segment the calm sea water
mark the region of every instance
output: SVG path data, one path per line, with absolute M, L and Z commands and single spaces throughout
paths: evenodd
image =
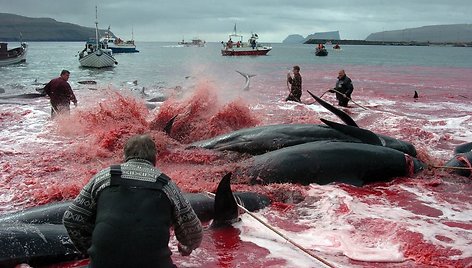
M 300 123 L 321 123 L 320 118 L 340 122 L 337 117 L 313 101 L 305 89 L 320 95 L 335 84 L 338 69 L 345 68 L 355 84 L 353 99 L 367 109 L 352 104 L 345 111 L 363 128 L 411 142 L 418 149 L 420 161 L 441 166 L 452 157 L 455 145 L 472 141 L 472 52 L 472 48 L 436 47 L 343 46 L 341 51 L 329 50 L 328 57 L 315 57 L 313 46 L 275 44 L 267 57 L 224 57 L 220 55 L 220 43 L 211 43 L 203 48 L 177 47 L 175 43 L 137 43 L 140 54 L 116 54 L 119 65 L 113 68 L 98 70 L 80 68 L 76 55 L 84 43 L 31 43 L 27 63 L 0 68 L 0 86 L 5 92 L 0 97 L 31 92 L 58 75 L 63 68 L 71 71 L 70 81 L 80 104 L 72 108 L 71 115 L 50 121 L 50 107 L 48 98 L 0 100 L 0 213 L 75 197 L 80 189 L 98 170 L 122 160 L 122 145 L 129 135 L 146 132 L 151 134 L 163 153 L 159 155 L 158 166 L 186 192 L 212 191 L 221 176 L 238 164 L 244 157 L 187 149 L 188 143 L 242 128 L 257 125 Z M 472 267 L 472 190 L 469 178 L 454 176 L 446 171 L 433 169 L 412 177 L 398 178 L 392 182 L 356 187 L 342 184 L 301 186 L 296 184 L 250 185 L 240 178 L 233 182 L 233 190 L 253 191 L 270 194 L 276 204 L 256 214 L 301 245 L 339 267 Z M 202 246 L 188 258 L 178 255 L 175 237 L 170 243 L 174 259 L 179 267 L 207 267 L 216 268 L 239 267 L 319 267 L 312 258 L 295 248 L 247 215 L 242 215 L 242 220 L 230 231 L 206 230 Z M 186 94 L 181 98 L 171 98 L 150 112 L 143 104 L 141 98 L 129 98 L 128 89 L 135 93 L 145 87 L 149 99 L 154 93 L 170 91 L 177 86 L 182 86 Z M 295 64 L 300 65 L 303 78 L 303 104 L 283 101 L 287 95 L 286 73 Z M 164 134 L 155 122 L 163 124 L 177 113 L 171 137 Z M 245 80 L 235 70 L 253 74 L 249 91 L 241 90 Z M 322 99 L 335 104 L 334 96 L 326 93 Z M 84 85 L 77 82 L 94 79 L 98 85 Z M 415 91 L 419 93 L 419 99 L 412 98 Z
M 445 47 L 373 46 L 342 46 L 342 51 L 335 51 L 330 48 L 328 57 L 315 57 L 313 45 L 295 44 L 272 44 L 273 49 L 267 56 L 257 57 L 224 57 L 220 55 L 221 43 L 209 43 L 204 48 L 180 47 L 173 43 L 151 42 L 138 42 L 137 46 L 141 53 L 129 54 L 114 54 L 119 64 L 113 68 L 105 69 L 88 69 L 80 67 L 77 55 L 84 45 L 79 42 L 30 42 L 27 63 L 4 67 L 0 67 L 0 88 L 4 89 L 6 94 L 14 94 L 31 92 L 38 86 L 33 83 L 46 83 L 52 78 L 57 77 L 62 69 L 68 69 L 72 73 L 70 81 L 74 89 L 81 86 L 76 82 L 86 80 L 94 80 L 103 85 L 112 85 L 119 88 L 136 86 L 131 82 L 137 80 L 139 87 L 153 88 L 168 87 L 173 87 L 184 84 L 191 78 L 206 73 L 220 78 L 231 77 L 235 75 L 234 69 L 248 73 L 259 74 L 277 72 L 281 72 L 282 76 L 294 65 L 300 65 L 302 70 L 311 69 L 321 69 L 328 65 L 334 68 L 348 68 L 352 66 L 408 66 L 453 67 L 472 68 L 472 48 Z M 17 45 L 11 42 L 10 47 Z

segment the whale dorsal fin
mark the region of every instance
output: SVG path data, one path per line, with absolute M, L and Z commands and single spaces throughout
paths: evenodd
M 239 220 L 239 212 L 238 205 L 231 189 L 230 180 L 232 173 L 230 172 L 225 175 L 220 182 L 217 188 L 214 205 L 214 218 L 211 227 L 218 227 L 230 225 L 235 222 Z
M 172 117 L 167 123 L 163 130 L 164 130 L 164 132 L 168 135 L 170 135 L 172 128 L 173 124 L 175 120 L 178 115 L 176 115 Z

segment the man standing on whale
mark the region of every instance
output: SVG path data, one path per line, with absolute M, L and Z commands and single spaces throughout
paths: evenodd
M 202 243 L 202 225 L 189 202 L 183 195 L 175 183 L 167 176 L 155 167 L 157 150 L 154 141 L 147 135 L 137 135 L 130 138 L 124 146 L 125 163 L 118 165 L 114 165 L 99 172 L 87 183 L 65 213 L 63 217 L 63 222 L 72 241 L 78 250 L 90 255 L 90 267 L 98 268 L 105 267 L 175 267 L 171 258 L 171 252 L 168 245 L 170 237 L 170 227 L 174 226 L 174 232 L 178 241 L 178 250 L 183 256 L 187 256 Z

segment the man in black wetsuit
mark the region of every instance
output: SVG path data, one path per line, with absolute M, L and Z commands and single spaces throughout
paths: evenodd
M 336 93 L 336 98 L 338 101 L 339 106 L 347 107 L 352 93 L 354 88 L 351 80 L 346 74 L 344 70 L 340 70 L 338 74 L 338 80 L 334 89 L 337 91 L 330 90 L 330 92 L 335 93 Z
M 189 202 L 183 195 L 175 183 L 167 176 L 155 167 L 157 150 L 154 141 L 147 135 L 138 135 L 130 138 L 124 148 L 125 163 L 114 165 L 99 172 L 85 185 L 68 210 L 64 213 L 63 222 L 73 243 L 81 252 L 90 254 L 90 267 L 98 268 L 107 267 L 175 267 L 171 258 L 171 252 L 168 246 L 170 235 L 170 229 L 172 225 L 178 242 L 178 250 L 184 256 L 188 255 L 199 246 L 202 240 L 202 226 Z

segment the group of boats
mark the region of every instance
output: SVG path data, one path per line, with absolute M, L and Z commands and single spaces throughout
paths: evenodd
M 97 68 L 101 68 L 112 67 L 118 64 L 117 60 L 113 57 L 113 53 L 132 53 L 139 52 L 136 48 L 136 46 L 133 39 L 126 41 L 115 37 L 110 34 L 110 26 L 104 37 L 99 38 L 97 7 L 96 9 L 95 34 L 95 38 L 90 39 L 86 42 L 85 47 L 79 54 L 79 62 L 82 67 Z
M 324 44 L 318 44 L 316 48 L 315 49 L 315 55 L 318 56 L 326 56 L 328 55 L 328 51 L 325 46 Z M 338 43 L 333 46 L 333 50 L 336 51 L 340 51 L 341 49 L 341 48 Z
M 79 52 L 79 62 L 82 67 L 97 68 L 101 68 L 112 67 L 118 64 L 117 60 L 113 56 L 114 53 L 134 53 L 138 52 L 133 37 L 131 40 L 125 41 L 111 34 L 110 27 L 103 37 L 99 37 L 97 8 L 96 7 L 95 37 L 88 40 L 85 44 L 85 48 Z M 226 56 L 256 56 L 265 55 L 272 50 L 272 46 L 268 44 L 259 43 L 259 37 L 257 33 L 252 33 L 250 38 L 244 43 L 243 35 L 237 33 L 235 24 L 234 32 L 230 34 L 227 42 L 220 42 L 224 46 L 221 50 L 221 55 Z M 0 66 L 18 63 L 26 61 L 26 56 L 28 48 L 27 43 L 21 42 L 20 46 L 9 50 L 7 48 L 7 43 L 0 43 Z M 207 43 L 203 40 L 195 37 L 190 42 L 183 40 L 177 44 L 187 47 L 204 47 Z M 315 50 L 315 56 L 327 56 L 328 52 L 323 44 L 319 44 Z M 341 50 L 340 46 L 337 43 L 332 50 Z

